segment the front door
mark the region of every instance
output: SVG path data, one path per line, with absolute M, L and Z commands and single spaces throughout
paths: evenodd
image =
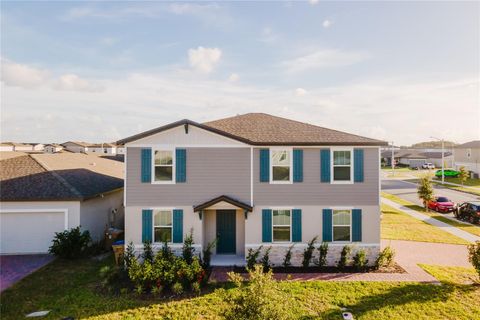
M 236 210 L 216 210 L 216 228 L 218 241 L 217 246 L 217 254 L 236 254 Z

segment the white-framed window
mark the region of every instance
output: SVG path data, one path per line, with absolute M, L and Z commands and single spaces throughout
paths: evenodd
M 153 183 L 174 183 L 175 171 L 175 167 L 174 150 L 154 150 L 153 155 L 153 159 L 152 163 L 153 167 L 152 172 L 153 172 L 152 177 Z
M 332 222 L 332 240 L 339 242 L 351 242 L 351 209 L 333 209 Z
M 270 149 L 270 179 L 271 183 L 291 183 L 292 179 L 292 149 L 274 149 Z
M 153 210 L 153 238 L 154 242 L 172 242 L 173 232 L 173 223 L 172 210 Z
M 353 183 L 353 149 L 333 149 L 331 158 L 332 158 L 331 165 L 332 163 L 331 178 L 331 183 Z
M 466 154 L 467 158 L 471 158 L 471 149 L 467 149 Z
M 291 242 L 291 209 L 272 209 L 272 242 Z

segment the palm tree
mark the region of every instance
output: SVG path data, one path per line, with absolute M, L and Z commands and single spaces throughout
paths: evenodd
M 428 208 L 427 203 L 433 199 L 434 190 L 431 182 L 431 178 L 429 175 L 425 175 L 421 177 L 420 176 L 419 184 L 417 189 L 417 193 L 420 200 L 422 200 L 425 210 L 428 211 Z

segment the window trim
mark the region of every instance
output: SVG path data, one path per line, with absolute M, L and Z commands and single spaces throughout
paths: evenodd
M 332 227 L 331 234 L 332 232 L 332 243 L 352 243 L 352 216 L 353 208 L 349 207 L 348 208 L 344 207 L 338 207 L 336 208 L 331 208 L 332 212 L 332 219 L 331 223 Z M 334 221 L 334 212 L 337 211 L 345 211 L 347 210 L 349 211 L 350 221 L 349 228 L 350 226 L 349 239 L 348 241 L 338 241 L 334 240 L 334 226 L 335 228 Z M 341 226 L 345 227 L 347 225 L 335 225 L 341 227 Z
M 353 184 L 354 182 L 354 148 L 352 147 L 332 147 L 330 151 L 331 160 L 330 163 L 330 173 L 331 171 L 330 179 L 330 183 L 333 184 Z M 334 152 L 337 151 L 349 151 L 350 153 L 350 180 L 344 180 L 340 181 L 334 180 L 334 167 L 335 169 L 334 160 Z M 343 165 L 344 168 L 347 165 Z
M 467 158 L 470 159 L 471 157 L 472 149 L 471 148 L 467 148 L 466 153 Z
M 270 184 L 292 184 L 293 182 L 293 148 L 291 147 L 277 147 L 273 148 L 269 148 L 269 167 Z M 289 180 L 287 181 L 281 181 L 273 180 L 273 152 L 275 151 L 287 151 L 289 154 Z M 287 167 L 285 166 L 278 166 L 281 167 Z M 277 166 L 279 165 L 274 165 Z
M 172 244 L 173 242 L 173 208 L 152 208 L 152 244 L 161 244 L 164 242 L 159 242 L 155 241 L 155 227 L 163 227 L 161 226 L 156 226 L 155 223 L 155 211 L 169 211 L 171 216 L 172 224 L 170 227 L 172 231 L 171 232 L 171 241 L 166 243 L 168 244 Z M 163 226 L 165 228 L 169 226 Z
M 151 177 L 151 183 L 154 184 L 176 184 L 176 148 L 152 148 L 151 163 L 152 168 L 151 169 L 152 172 Z M 155 178 L 155 152 L 157 151 L 161 152 L 164 151 L 168 151 L 172 152 L 172 180 L 168 181 L 156 181 Z
M 272 220 L 271 227 L 272 243 L 292 243 L 292 215 L 293 209 L 291 208 L 286 208 L 278 207 L 276 208 L 271 208 L 271 218 Z M 289 241 L 275 241 L 274 238 L 274 232 L 273 213 L 276 209 L 276 211 L 283 210 L 288 210 L 290 213 L 289 218 L 289 222 L 290 234 Z M 283 227 L 288 225 L 275 225 L 275 227 Z

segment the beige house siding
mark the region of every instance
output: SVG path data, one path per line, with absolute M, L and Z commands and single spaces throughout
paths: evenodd
M 459 169 L 462 165 L 468 170 L 473 171 L 478 174 L 480 174 L 480 148 L 456 148 L 454 151 L 455 169 Z M 470 158 L 468 154 L 470 150 Z

